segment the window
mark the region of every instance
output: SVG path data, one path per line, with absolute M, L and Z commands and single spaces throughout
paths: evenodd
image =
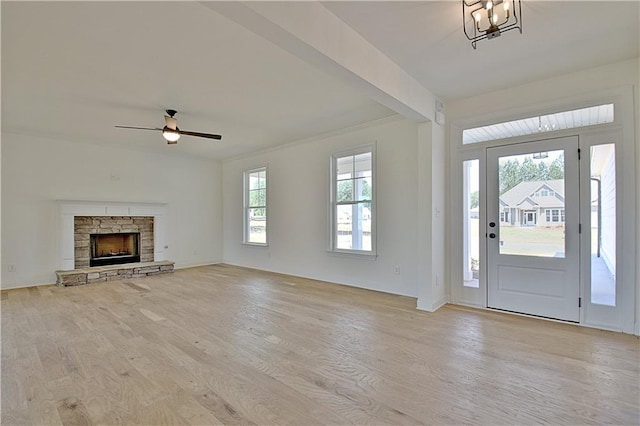
M 244 242 L 250 244 L 267 245 L 267 171 L 266 167 L 256 169 L 251 170 L 244 172 Z
M 331 156 L 331 250 L 336 251 L 357 252 L 367 254 L 375 254 L 375 202 L 374 198 L 375 188 L 375 166 L 374 146 L 370 145 L 354 150 Z
M 471 288 L 479 288 L 480 266 L 480 243 L 479 210 L 480 203 L 479 182 L 479 160 L 477 159 L 463 161 L 463 201 L 463 211 L 467 213 L 463 215 L 462 229 L 463 231 L 463 262 L 462 266 L 463 286 Z M 507 220 L 506 210 L 500 213 L 501 220 Z
M 564 209 L 546 209 L 545 214 L 546 218 L 546 222 L 565 222 L 565 213 Z
M 559 189 L 564 186 L 564 149 L 547 151 L 540 159 L 533 160 L 532 153 L 498 156 L 498 168 L 499 208 L 511 207 L 510 222 L 499 222 L 498 234 L 500 238 L 498 253 L 502 255 L 548 257 L 564 257 L 565 250 L 564 223 L 560 223 L 559 210 L 564 208 L 564 199 L 542 197 L 543 192 L 549 193 L 550 187 L 546 184 L 541 184 L 547 177 L 540 178 L 536 173 L 546 173 L 553 167 L 554 171 L 553 180 Z M 533 201 L 525 195 L 533 195 L 541 198 Z M 538 225 L 545 224 L 544 228 Z
M 553 190 L 543 189 L 535 193 L 536 196 L 543 197 L 547 197 L 551 196 L 551 197 L 555 196 L 555 192 Z
M 601 305 L 616 306 L 616 203 L 616 178 L 615 145 L 610 144 L 590 146 L 590 167 L 591 239 L 591 303 Z
M 602 105 L 532 117 L 528 118 L 469 129 L 463 130 L 463 145 L 512 137 L 574 128 L 614 122 L 614 104 L 608 104 Z M 533 153 L 535 159 L 546 158 L 547 153 Z

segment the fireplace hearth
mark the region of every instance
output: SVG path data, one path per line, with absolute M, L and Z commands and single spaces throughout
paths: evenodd
M 140 232 L 124 232 L 125 233 L 90 234 L 90 242 L 91 254 L 89 265 L 90 267 L 122 264 L 140 262 L 140 254 L 139 250 L 140 244 Z

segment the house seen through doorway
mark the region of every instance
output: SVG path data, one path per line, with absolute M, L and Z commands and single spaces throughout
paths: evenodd
M 565 212 L 564 207 L 564 160 L 561 150 L 514 156 L 501 158 L 499 163 L 500 205 L 500 254 L 506 254 L 551 257 L 564 257 Z M 615 152 L 613 143 L 590 147 L 590 204 L 591 208 L 589 233 L 583 236 L 591 239 L 591 303 L 612 306 L 616 305 L 615 251 L 616 245 L 616 209 Z M 464 241 L 464 286 L 479 288 L 480 243 L 479 220 L 479 159 L 464 161 L 463 174 L 465 220 L 463 225 Z

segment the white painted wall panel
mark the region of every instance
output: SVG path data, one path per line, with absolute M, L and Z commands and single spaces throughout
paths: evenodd
M 417 224 L 419 220 L 417 205 L 417 124 L 400 118 L 357 130 L 296 145 L 223 163 L 224 247 L 224 261 L 228 263 L 340 283 L 404 295 L 417 296 L 418 241 Z M 371 142 L 377 142 L 377 229 L 378 259 L 372 260 L 341 256 L 327 252 L 330 154 Z M 259 247 L 242 244 L 242 212 L 243 200 L 242 177 L 243 171 L 261 166 L 269 166 L 268 205 L 269 247 Z M 395 266 L 399 266 L 400 274 L 395 274 Z

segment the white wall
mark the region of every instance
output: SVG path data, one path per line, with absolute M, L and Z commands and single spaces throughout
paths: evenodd
M 223 162 L 224 259 L 226 263 L 323 280 L 404 295 L 417 297 L 418 239 L 416 225 L 420 219 L 417 212 L 418 168 L 417 150 L 418 124 L 395 116 L 392 120 L 386 120 L 343 133 L 285 147 L 271 151 Z M 341 256 L 327 252 L 328 239 L 329 159 L 332 153 L 377 141 L 377 231 L 378 259 L 372 260 Z M 243 207 L 242 171 L 268 165 L 268 247 L 242 245 Z M 400 274 L 393 273 L 396 265 L 400 267 Z
M 165 258 L 176 262 L 176 267 L 220 262 L 222 258 L 221 166 L 219 162 L 180 156 L 148 153 L 115 147 L 75 143 L 2 133 L 2 289 L 56 282 L 54 270 L 59 269 L 58 216 L 56 200 L 139 202 L 167 202 L 167 228 Z M 15 265 L 15 272 L 8 272 L 9 265 Z

